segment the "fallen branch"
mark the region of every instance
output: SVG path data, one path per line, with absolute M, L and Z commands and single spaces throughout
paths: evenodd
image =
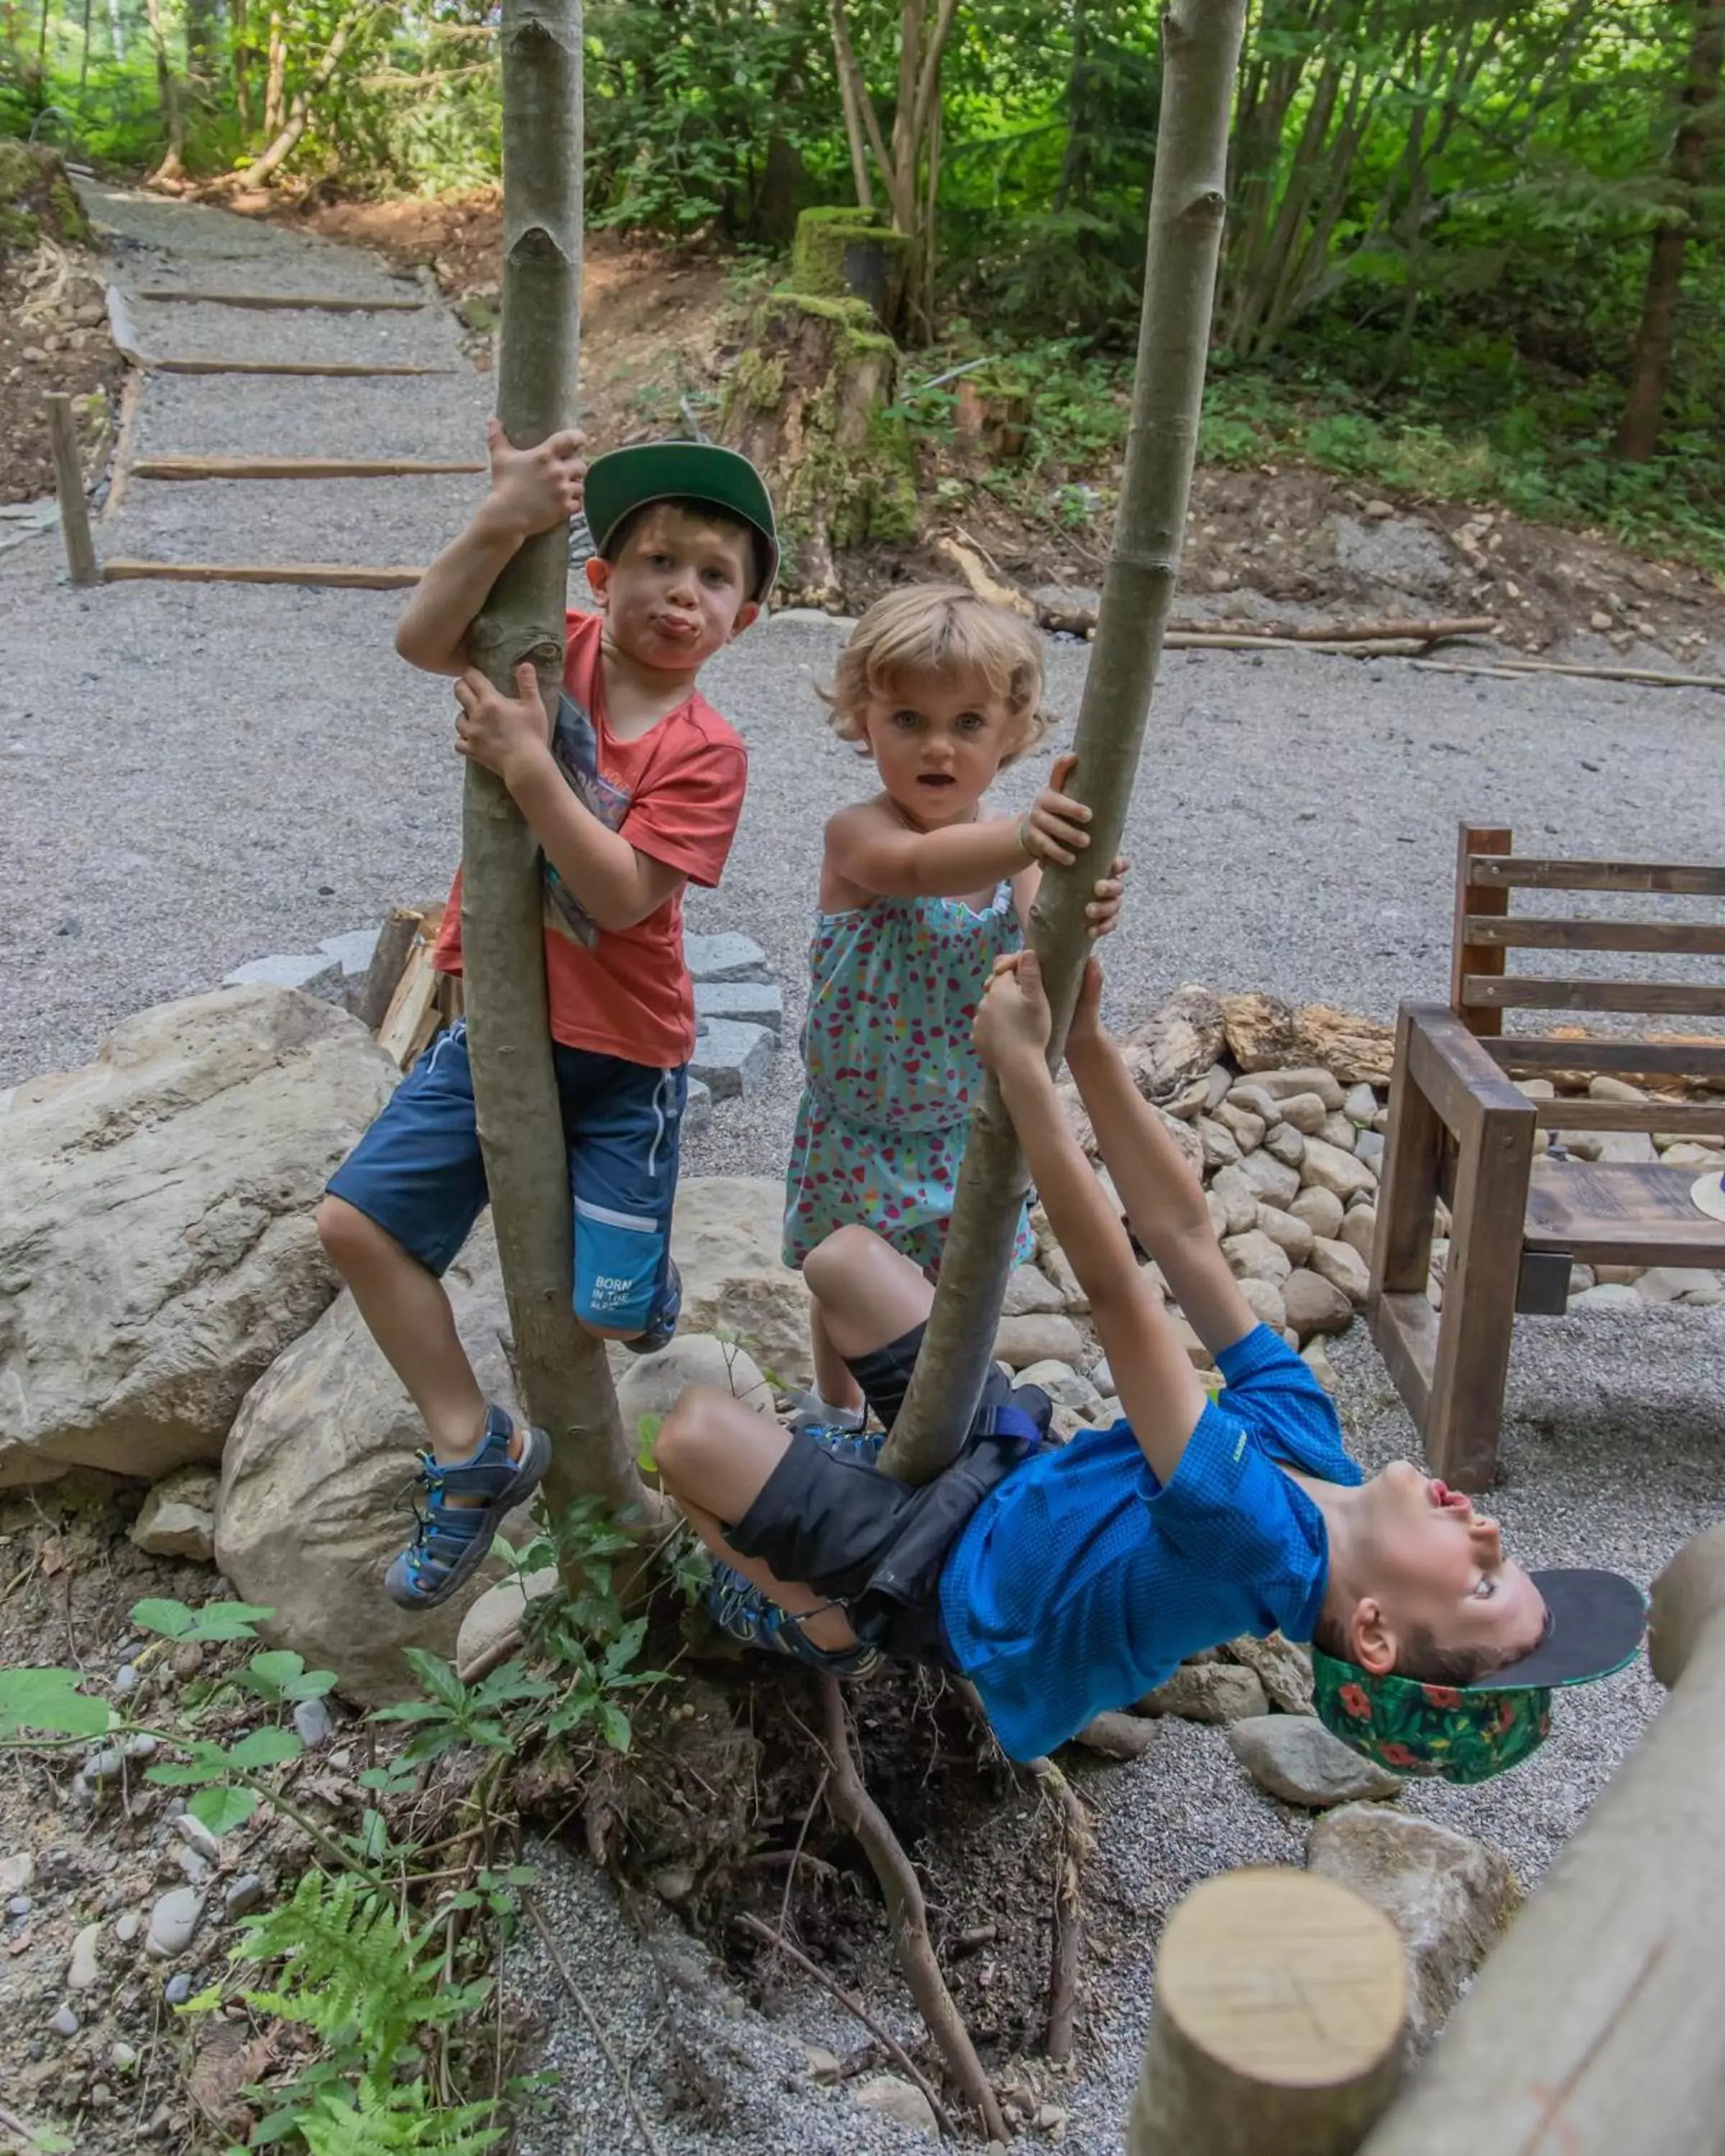
M 1482 675 L 1504 679 L 1546 675 L 1676 687 L 1692 687 L 1725 691 L 1725 675 L 1684 673 L 1655 669 L 1573 664 L 1491 657 L 1476 664 L 1462 660 L 1435 660 L 1421 659 L 1414 662 L 1423 670 L 1461 674 Z
M 1058 2064 L 1068 2062 L 1073 2051 L 1078 1974 L 1083 1953 L 1084 1933 L 1081 1884 L 1083 1866 L 1096 1849 L 1087 1813 L 1058 1765 L 1044 1755 L 1028 1763 L 1028 1770 L 1058 1810 L 1061 1821 L 1061 1845 L 1056 1861 L 1053 1912 L 1054 1935 L 1050 1964 L 1050 1998 L 1046 2046 L 1049 2056 Z
M 1004 2118 L 961 2015 L 940 1971 L 930 1939 L 924 1901 L 914 1869 L 889 1824 L 866 1789 L 852 1748 L 844 1697 L 837 1677 L 827 1673 L 821 1681 L 827 1754 L 832 1777 L 828 1801 L 835 1817 L 857 1838 L 880 1885 L 898 1957 L 917 2007 L 956 2084 L 980 2112 L 988 2138 L 1004 2143 L 1009 2139 Z
M 956 2136 L 956 2126 L 932 2084 L 894 2038 L 870 2015 L 855 1996 L 845 1991 L 801 1950 L 753 1913 L 742 1912 L 737 1920 L 756 1937 L 784 1955 L 851 2014 L 882 2046 L 927 2100 L 942 2133 Z
M 535 1902 L 529 1899 L 526 1904 L 527 1912 L 557 1971 L 616 2076 L 636 2126 L 649 2156 L 663 2156 L 662 2147 L 634 2093 L 631 2081 L 587 1999 L 570 1971 Z

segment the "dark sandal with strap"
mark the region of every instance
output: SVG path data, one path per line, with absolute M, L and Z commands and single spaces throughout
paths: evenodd
M 550 1464 L 550 1441 L 544 1430 L 524 1426 L 521 1456 L 516 1460 L 509 1455 L 515 1427 L 501 1409 L 488 1407 L 484 1434 L 475 1452 L 465 1460 L 443 1464 L 429 1452 L 420 1452 L 418 1482 L 427 1493 L 415 1537 L 390 1563 L 383 1578 L 386 1592 L 396 1604 L 411 1610 L 430 1610 L 454 1594 L 483 1563 L 505 1517 L 533 1495 Z M 478 1500 L 470 1503 L 450 1503 L 450 1496 Z

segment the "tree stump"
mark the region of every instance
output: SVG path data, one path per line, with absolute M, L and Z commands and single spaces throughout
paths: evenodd
M 792 290 L 804 295 L 836 300 L 853 297 L 868 303 L 880 327 L 891 331 L 902 310 L 911 243 L 908 234 L 892 230 L 879 214 L 857 208 L 826 207 L 803 211 L 797 219 L 791 279 Z
M 1393 2095 L 1403 2062 L 1406 1984 L 1402 1946 L 1390 1922 L 1361 1897 L 1335 1882 L 1291 1870 L 1243 1869 L 1204 1881 L 1179 1904 L 1163 1933 L 1157 1965 L 1154 2012 L 1127 2130 L 1128 2156 L 1352 2156 Z
M 917 529 L 914 470 L 908 429 L 890 412 L 899 353 L 863 301 L 778 291 L 758 309 L 726 390 L 720 424 L 721 439 L 749 457 L 763 473 L 773 491 L 790 571 L 787 585 L 809 603 L 824 603 L 835 597 L 834 553 L 871 540 L 905 541 Z

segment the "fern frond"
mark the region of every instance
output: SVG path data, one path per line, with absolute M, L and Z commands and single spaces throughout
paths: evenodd
M 415 2152 L 415 2156 L 480 2156 L 503 2139 L 503 2129 L 485 2123 L 494 2116 L 491 2105 L 474 2103 L 444 2109 L 429 2108 L 424 2082 L 380 2090 L 368 2081 L 360 2087 L 357 2107 L 351 2107 L 332 2091 L 321 2092 L 316 2108 L 298 2123 L 311 2156 L 403 2156 L 403 2152 Z
M 450 2019 L 464 2009 L 461 1993 L 441 1984 L 441 1958 L 424 1938 L 415 1939 L 392 1900 L 350 1874 L 331 1881 L 314 1869 L 301 1878 L 291 1899 L 250 1922 L 239 1954 L 249 1962 L 283 1964 L 278 1988 L 245 1994 L 252 2007 L 305 2025 L 332 2049 L 357 2048 L 386 2071 L 423 2026 Z

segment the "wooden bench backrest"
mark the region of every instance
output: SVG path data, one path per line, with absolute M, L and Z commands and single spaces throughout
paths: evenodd
M 1503 1035 L 1504 1011 L 1599 1012 L 1712 1019 L 1725 1017 L 1725 963 L 1712 982 L 1587 979 L 1508 971 L 1510 952 L 1619 952 L 1725 957 L 1725 921 L 1646 921 L 1512 911 L 1516 891 L 1653 893 L 1725 899 L 1725 866 L 1516 856 L 1509 829 L 1463 824 L 1459 831 L 1450 1007 L 1503 1067 L 1523 1076 L 1563 1070 L 1725 1081 L 1725 1040 Z M 1676 1128 L 1719 1125 L 1721 1109 L 1704 1106 L 1686 1110 L 1667 1101 L 1637 1111 L 1632 1104 L 1566 1101 L 1541 1119 L 1573 1128 Z

